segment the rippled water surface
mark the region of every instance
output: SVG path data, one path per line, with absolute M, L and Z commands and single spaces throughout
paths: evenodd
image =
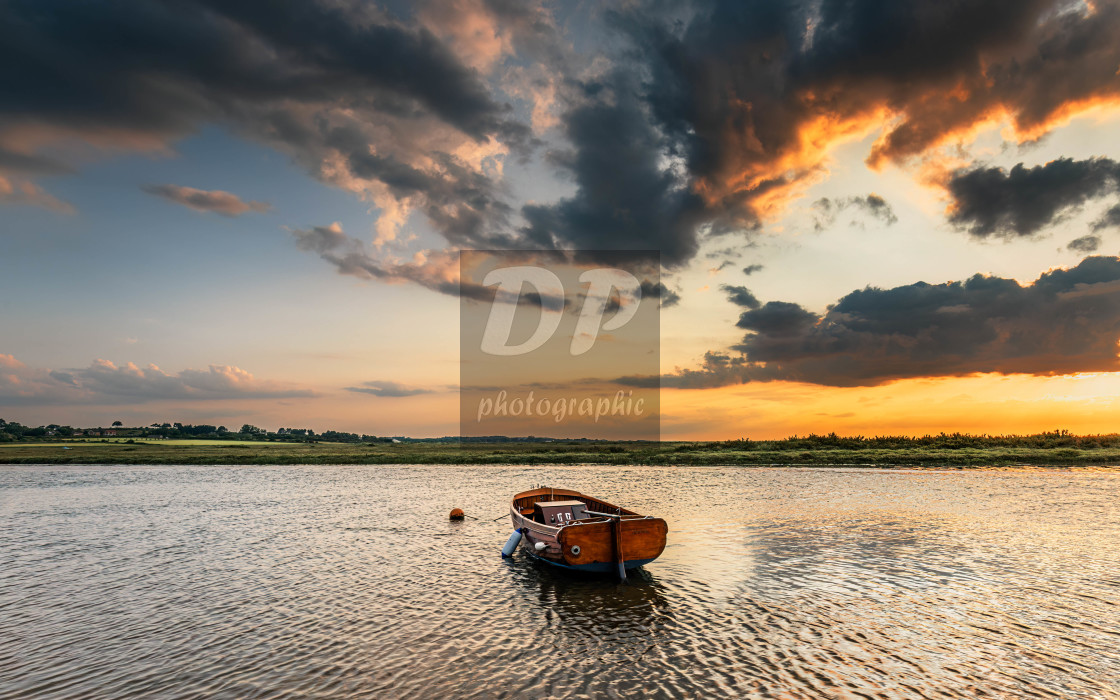
M 517 467 L 160 467 L 0 467 L 0 696 L 57 698 L 320 697 L 422 698 L 559 697 L 1003 697 L 1120 698 L 1120 473 L 995 471 L 979 472 L 683 468 Z M 512 494 L 540 483 L 571 487 L 668 520 L 670 531 L 665 554 L 625 583 L 549 571 L 519 555 L 503 561 L 498 552 L 511 529 L 505 509 Z M 450 508 L 459 506 L 479 519 L 448 523 Z

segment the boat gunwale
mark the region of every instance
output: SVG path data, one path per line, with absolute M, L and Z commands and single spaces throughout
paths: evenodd
M 619 511 L 617 516 L 624 520 L 652 519 L 656 516 L 643 515 L 610 503 L 604 500 L 569 489 L 542 487 L 515 494 L 511 500 L 510 513 L 516 521 L 521 521 L 521 527 L 540 534 L 558 538 L 560 531 L 565 528 L 580 525 L 609 523 L 615 514 L 607 516 L 596 516 L 556 526 L 540 523 L 522 513 L 517 505 L 517 501 L 538 496 L 550 496 L 548 501 L 537 500 L 532 503 L 545 503 L 569 499 L 565 498 L 557 499 L 556 496 L 569 497 L 582 502 L 590 506 L 589 500 L 611 510 Z

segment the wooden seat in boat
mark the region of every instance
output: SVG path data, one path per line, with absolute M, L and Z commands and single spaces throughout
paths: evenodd
M 583 502 L 576 500 L 538 502 L 534 504 L 532 517 L 534 521 L 544 524 L 556 526 L 591 517 L 586 512 L 587 505 Z

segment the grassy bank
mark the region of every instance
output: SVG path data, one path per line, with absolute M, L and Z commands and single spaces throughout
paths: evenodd
M 604 464 L 627 465 L 823 465 L 976 467 L 1024 465 L 1049 466 L 1120 466 L 1120 445 L 1111 440 L 1080 438 L 1032 445 L 1025 437 L 992 444 L 898 438 L 897 442 L 855 442 L 841 438 L 832 445 L 822 438 L 814 442 L 794 438 L 781 441 L 738 441 L 715 443 L 676 442 L 650 443 L 434 443 L 370 444 L 198 441 L 94 441 L 9 443 L 0 445 L 0 464 L 168 464 L 203 465 L 358 464 Z

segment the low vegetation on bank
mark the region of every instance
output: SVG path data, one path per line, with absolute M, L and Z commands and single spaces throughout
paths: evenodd
M 774 440 L 737 440 L 714 442 L 604 442 L 588 440 L 540 440 L 497 438 L 459 442 L 453 439 L 419 440 L 365 436 L 347 440 L 331 439 L 340 433 L 306 434 L 281 439 L 276 433 L 235 432 L 224 438 L 216 434 L 164 436 L 70 436 L 48 435 L 22 436 L 0 444 L 0 464 L 188 464 L 211 465 L 322 464 L 577 464 L 696 466 L 701 465 L 817 465 L 971 467 L 1030 465 L 1035 466 L 1120 466 L 1120 434 L 1080 436 L 1063 431 L 1017 436 L 950 434 L 917 437 L 812 435 Z

